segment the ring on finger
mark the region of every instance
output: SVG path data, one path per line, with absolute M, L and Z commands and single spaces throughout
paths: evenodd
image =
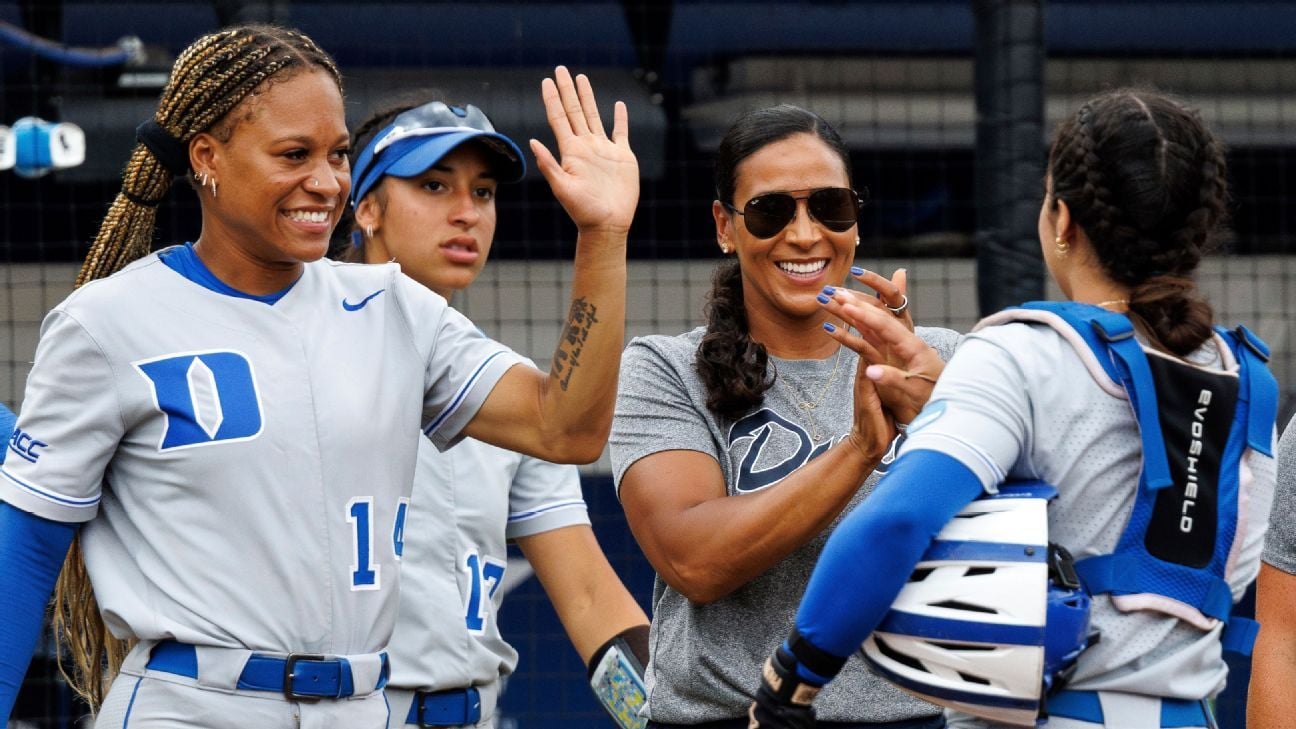
M 909 301 L 906 294 L 902 294 L 902 303 L 897 307 L 893 307 L 884 303 L 884 306 L 896 316 L 901 317 L 909 306 Z

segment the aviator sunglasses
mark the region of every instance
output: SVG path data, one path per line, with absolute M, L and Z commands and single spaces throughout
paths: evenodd
M 867 200 L 868 192 L 866 188 L 858 192 L 849 188 L 830 187 L 810 190 L 805 194 L 795 195 L 789 192 L 769 192 L 751 198 L 744 206 L 742 211 L 727 203 L 721 203 L 733 213 L 743 216 L 747 230 L 759 239 L 772 238 L 785 228 L 796 217 L 798 200 L 806 199 L 810 216 L 832 232 L 845 232 L 857 223 L 859 212 Z

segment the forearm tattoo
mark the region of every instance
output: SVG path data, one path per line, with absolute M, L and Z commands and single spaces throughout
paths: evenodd
M 580 355 L 594 325 L 599 321 L 596 316 L 597 307 L 587 302 L 584 296 L 573 300 L 566 324 L 552 363 L 551 375 L 557 377 L 561 388 L 566 391 L 574 371 L 580 365 Z

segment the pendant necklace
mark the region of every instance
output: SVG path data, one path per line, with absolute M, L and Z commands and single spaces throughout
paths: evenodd
M 791 381 L 778 376 L 777 367 L 775 381 L 784 384 L 785 389 L 799 408 L 804 414 L 804 420 L 810 425 L 810 435 L 813 442 L 817 444 L 825 437 L 814 415 L 838 377 L 840 361 L 844 347 L 839 346 L 832 370 L 828 379 L 818 397 L 813 400 L 809 399 L 801 389 Z

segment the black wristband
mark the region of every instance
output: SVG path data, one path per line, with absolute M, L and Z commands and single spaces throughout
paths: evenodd
M 649 626 L 645 624 L 631 627 L 612 637 L 599 647 L 593 654 L 587 666 L 587 678 L 592 678 L 595 669 L 609 649 L 620 642 L 639 663 L 638 667 L 640 675 L 648 664 L 649 654 Z
M 787 641 L 791 653 L 797 662 L 805 667 L 815 674 L 829 680 L 835 677 L 842 669 L 847 659 L 833 655 L 813 645 L 794 628 Z

